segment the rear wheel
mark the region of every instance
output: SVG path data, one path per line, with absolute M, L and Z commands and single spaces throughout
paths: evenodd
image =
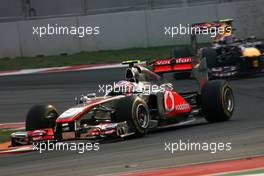
M 205 116 L 205 119 L 209 122 L 216 122 L 225 121 L 229 120 L 232 116 L 235 107 L 234 100 L 233 92 L 231 88 L 227 82 L 222 80 L 214 80 L 206 83 L 203 87 L 201 93 L 201 100 L 202 110 Z
M 57 111 L 54 106 L 50 105 L 39 105 L 32 107 L 29 111 L 26 118 L 26 129 L 27 131 L 41 129 L 50 128 L 54 128 L 55 126 L 55 122 L 58 116 L 59 116 Z
M 121 122 L 126 121 L 128 125 L 129 129 L 130 132 L 134 132 L 137 136 L 142 136 L 147 132 L 149 125 L 150 122 L 149 109 L 145 101 L 138 97 L 134 96 L 131 96 L 120 99 L 117 103 L 116 106 L 116 111 L 115 116 L 113 121 L 117 122 Z

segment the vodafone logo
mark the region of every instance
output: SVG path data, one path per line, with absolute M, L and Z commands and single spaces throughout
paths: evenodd
M 176 106 L 176 110 L 185 110 L 189 109 L 189 105 L 187 104 L 181 104 Z
M 159 65 L 167 65 L 171 63 L 172 62 L 168 59 L 169 60 L 160 60 L 156 61 L 156 63 L 154 64 Z
M 164 101 L 165 106 L 165 110 L 168 112 L 172 112 L 174 109 L 175 103 L 174 98 L 172 92 L 168 91 L 166 91 L 164 95 L 164 99 L 165 103 Z
M 166 112 L 179 111 L 189 110 L 190 106 L 190 105 L 186 103 L 176 104 L 175 101 L 174 97 L 172 92 L 168 91 L 166 91 L 164 95 L 164 104 Z

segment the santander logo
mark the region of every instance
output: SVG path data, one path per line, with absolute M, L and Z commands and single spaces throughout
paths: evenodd
M 191 63 L 192 61 L 192 59 L 188 57 L 186 58 L 177 58 L 175 59 L 176 63 L 176 64 L 187 63 Z

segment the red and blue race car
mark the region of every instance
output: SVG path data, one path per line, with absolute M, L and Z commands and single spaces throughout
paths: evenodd
M 256 40 L 255 36 L 247 37 L 246 39 L 242 39 L 237 37 L 233 34 L 232 19 L 226 19 L 217 21 L 193 24 L 192 26 L 191 45 L 191 49 L 187 47 L 177 47 L 172 50 L 171 57 L 168 59 L 158 59 L 151 63 L 154 71 L 158 72 L 167 70 L 170 71 L 170 67 L 174 68 L 176 78 L 189 78 L 191 75 L 192 66 L 197 64 L 197 60 L 202 59 L 206 59 L 207 68 L 208 68 L 209 77 L 213 79 L 255 74 L 262 73 L 264 69 L 264 42 Z M 215 37 L 211 37 L 212 43 L 210 47 L 198 47 L 198 36 L 202 36 L 201 34 L 203 30 L 208 31 L 215 33 Z M 222 30 L 222 33 L 218 32 Z

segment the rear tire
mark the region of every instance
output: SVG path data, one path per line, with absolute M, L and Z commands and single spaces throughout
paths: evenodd
M 233 92 L 227 81 L 219 80 L 214 80 L 206 83 L 203 87 L 201 93 L 201 102 L 203 114 L 205 115 L 205 119 L 209 122 L 218 122 L 225 121 L 229 120 L 232 116 L 235 107 L 234 100 Z
M 130 132 L 135 132 L 136 137 L 137 136 L 142 136 L 147 133 L 148 128 L 150 122 L 149 109 L 145 101 L 138 97 L 134 96 L 128 96 L 130 97 L 125 97 L 119 100 L 118 101 L 116 105 L 116 111 L 115 116 L 113 121 L 117 122 L 121 122 L 126 121 Z
M 38 106 L 33 106 L 29 111 L 26 118 L 26 131 L 41 129 L 50 128 L 54 128 L 55 126 L 55 122 L 58 117 L 59 116 L 57 111 L 54 106 L 50 105 L 36 105 Z
M 264 52 L 264 44 L 261 44 L 256 47 L 263 52 Z

